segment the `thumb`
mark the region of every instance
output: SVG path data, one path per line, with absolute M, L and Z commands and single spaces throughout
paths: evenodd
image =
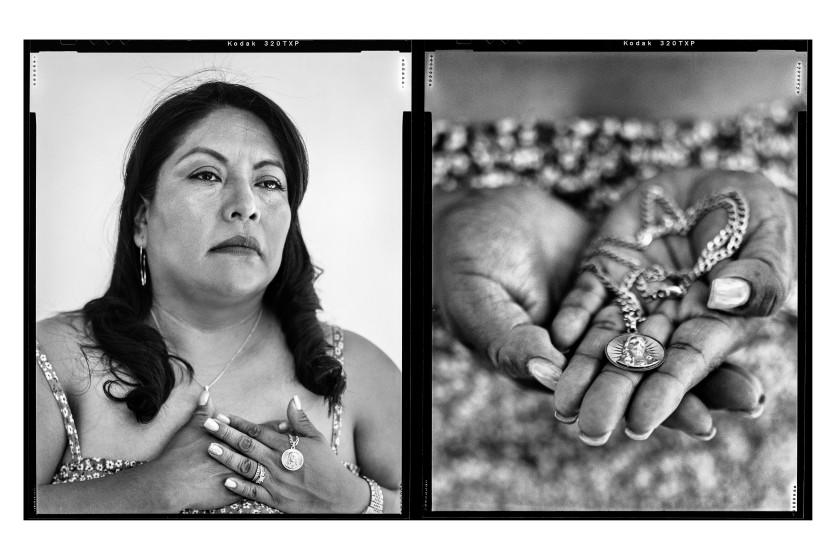
M 290 430 L 297 435 L 313 439 L 324 440 L 324 436 L 317 429 L 310 420 L 302 408 L 298 395 L 294 395 L 288 405 L 287 411 L 288 421 L 290 425 Z
M 201 424 L 208 418 L 214 417 L 215 411 L 215 407 L 208 390 L 203 390 L 200 395 L 193 413 L 193 419 Z
M 493 356 L 496 364 L 513 379 L 525 385 L 529 385 L 532 378 L 545 388 L 554 391 L 559 377 L 566 362 L 564 355 L 555 348 L 546 329 L 530 324 L 522 324 L 511 328 L 507 335 L 502 337 L 489 348 L 489 355 Z

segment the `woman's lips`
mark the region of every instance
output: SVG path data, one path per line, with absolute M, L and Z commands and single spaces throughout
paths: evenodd
M 254 249 L 248 247 L 238 246 L 225 246 L 218 248 L 212 249 L 212 253 L 221 253 L 234 255 L 247 256 L 258 256 L 258 252 Z
M 235 236 L 218 244 L 209 251 L 212 252 L 219 252 L 228 254 L 248 256 L 253 254 L 260 255 L 260 245 L 255 238 L 246 236 Z

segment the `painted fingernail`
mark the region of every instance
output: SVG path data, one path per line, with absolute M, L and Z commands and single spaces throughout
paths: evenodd
M 278 424 L 278 429 L 281 431 L 286 431 L 288 430 L 288 426 L 287 422 L 283 421 Z
M 207 403 L 209 399 L 210 395 L 208 391 L 205 390 L 200 393 L 198 404 L 201 406 L 205 406 Z
M 208 449 L 209 453 L 215 456 L 220 456 L 224 453 L 223 452 L 222 448 L 217 444 L 215 443 L 211 443 Z
M 633 440 L 638 441 L 642 441 L 647 440 L 651 436 L 654 431 L 654 428 L 644 433 L 635 432 L 628 427 L 625 427 L 624 432 L 627 437 Z
M 225 480 L 224 485 L 228 488 L 233 489 L 237 488 L 238 484 L 237 483 L 234 479 L 229 478 Z
M 555 390 L 561 372 L 554 364 L 547 360 L 542 358 L 533 358 L 527 362 L 527 370 L 536 380 L 551 390 Z
M 579 439 L 584 443 L 590 446 L 595 446 L 595 447 L 604 445 L 608 440 L 612 432 L 610 431 L 600 436 L 594 437 L 588 435 L 581 432 L 579 434 Z
M 730 310 L 741 306 L 748 302 L 751 295 L 751 286 L 745 279 L 731 277 L 729 278 L 718 278 L 712 281 L 707 307 L 712 309 L 721 310 Z
M 717 432 L 716 426 L 712 426 L 710 430 L 707 434 L 692 434 L 693 437 L 699 440 L 704 441 L 710 441 L 716 436 Z
M 218 431 L 220 426 L 219 426 L 218 422 L 211 418 L 209 418 L 204 422 L 203 426 L 208 430 L 212 432 L 214 432 Z
M 215 417 L 219 421 L 225 424 L 229 424 L 230 422 L 230 418 L 222 413 L 218 413 Z
M 554 412 L 554 416 L 559 422 L 567 424 L 572 424 L 577 420 L 578 416 L 577 414 L 570 416 L 565 416 L 555 410 Z
M 302 409 L 301 403 L 299 398 L 298 395 L 294 395 L 292 399 L 294 406 L 296 410 L 301 411 Z
M 762 402 L 749 411 L 743 411 L 743 414 L 750 418 L 755 419 L 759 418 L 763 413 L 765 409 L 765 406 Z

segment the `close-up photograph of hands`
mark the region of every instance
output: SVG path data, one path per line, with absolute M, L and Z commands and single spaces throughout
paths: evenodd
M 427 91 L 428 106 L 433 109 L 433 355 L 433 511 L 589 511 L 612 510 L 679 511 L 791 511 L 795 504 L 797 468 L 798 269 L 797 114 L 805 109 L 804 96 L 794 93 L 792 77 L 799 53 L 433 53 L 434 79 Z M 504 86 L 485 86 L 502 74 Z

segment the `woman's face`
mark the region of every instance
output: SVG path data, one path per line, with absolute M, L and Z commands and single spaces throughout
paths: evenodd
M 206 300 L 234 302 L 262 293 L 278 271 L 291 218 L 283 157 L 266 125 L 253 114 L 236 108 L 222 108 L 214 111 L 187 130 L 180 144 L 160 168 L 155 196 L 137 216 L 136 244 L 146 246 L 149 270 L 156 296 L 179 296 Z

